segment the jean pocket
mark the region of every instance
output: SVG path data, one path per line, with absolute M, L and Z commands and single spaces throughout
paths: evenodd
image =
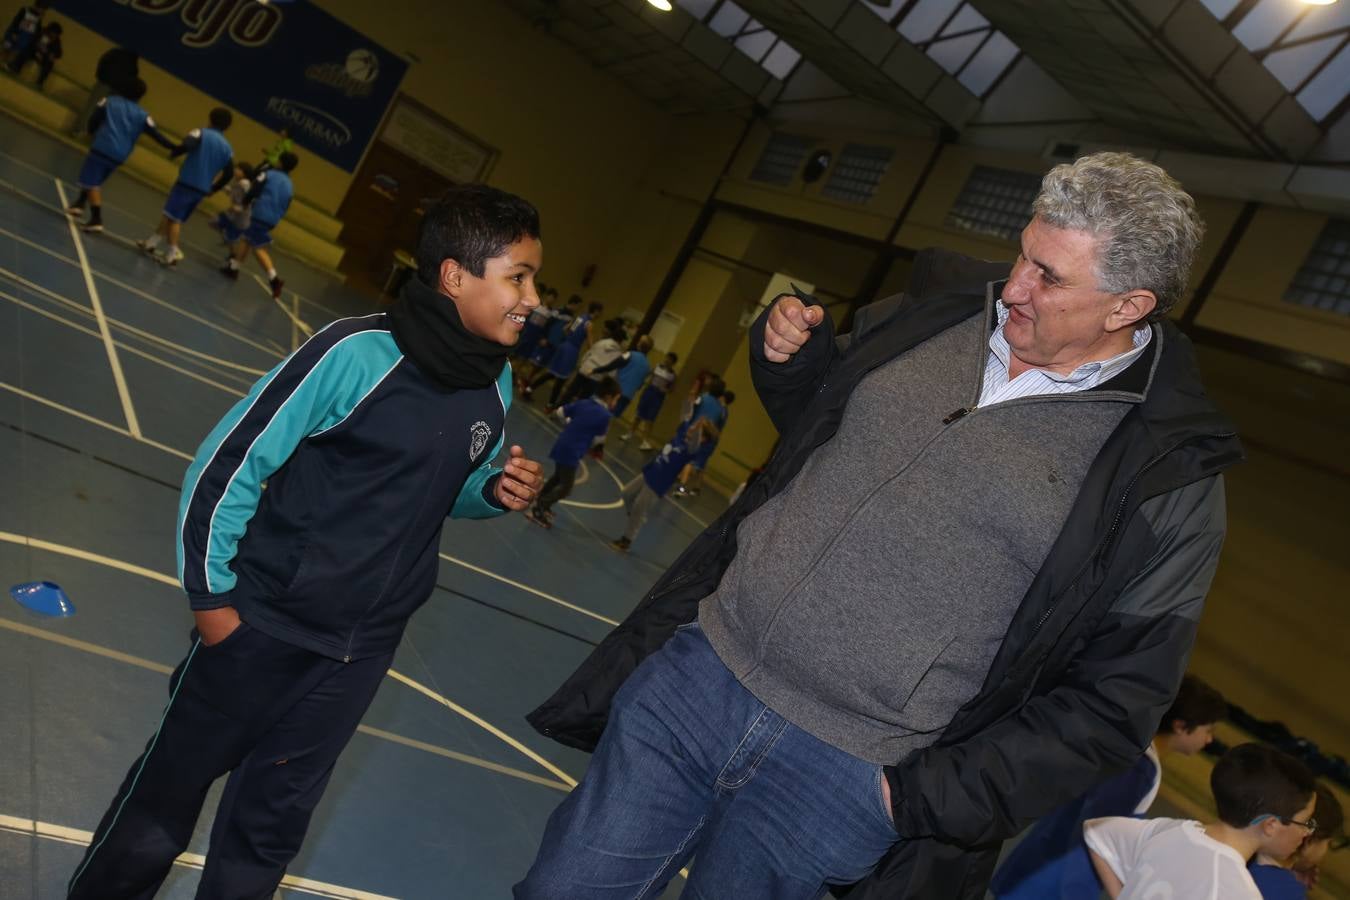
M 884 768 L 880 766 L 875 766 L 875 778 L 873 794 L 875 798 L 875 806 L 881 821 L 891 834 L 898 837 L 892 805 L 887 803 L 885 787 L 886 783 Z

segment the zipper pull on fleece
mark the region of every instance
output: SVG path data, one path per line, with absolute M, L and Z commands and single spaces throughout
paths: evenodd
M 972 411 L 972 407 L 963 407 L 954 411 L 945 417 L 941 422 L 945 425 L 949 425 L 965 416 Z

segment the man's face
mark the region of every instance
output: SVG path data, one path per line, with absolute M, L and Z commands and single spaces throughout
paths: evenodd
M 455 266 L 447 281 L 443 266 L 443 292 L 449 293 L 467 330 L 476 335 L 507 346 L 515 345 L 530 311 L 540 303 L 533 279 L 542 265 L 542 243 L 536 238 L 527 236 L 509 246 L 501 255 L 487 259 L 481 279 L 462 267 Z
M 1013 355 L 1028 367 L 1047 368 L 1066 375 L 1085 362 L 1103 359 L 1122 351 L 1114 349 L 1123 331 L 1128 336 L 1134 324 L 1120 313 L 1123 295 L 1113 295 L 1099 290 L 1096 273 L 1097 240 L 1089 233 L 1050 226 L 1036 216 L 1021 234 L 1021 251 L 1003 290 L 1002 301 L 1010 312 L 1004 330 Z

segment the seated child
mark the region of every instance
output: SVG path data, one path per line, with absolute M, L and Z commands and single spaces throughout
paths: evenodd
M 1189 756 L 1199 752 L 1212 741 L 1214 723 L 1227 715 L 1227 704 L 1219 692 L 1195 676 L 1186 675 L 1171 706 L 1164 715 L 1152 743 L 1131 768 L 1102 782 L 1085 794 L 1037 821 L 997 870 L 989 890 L 1000 900 L 1039 900 L 1048 896 L 1061 900 L 1097 900 L 1102 889 L 1083 840 L 1083 824 L 1086 820 L 1110 816 L 1143 816 L 1160 789 L 1162 757 L 1172 753 Z
M 1260 893 L 1245 865 L 1257 852 L 1282 859 L 1291 855 L 1316 825 L 1313 817 L 1316 800 L 1314 778 L 1302 762 L 1267 745 L 1248 743 L 1233 748 L 1220 759 L 1210 775 L 1219 820 L 1203 824 L 1197 821 L 1162 818 L 1148 820 L 1120 817 L 1092 819 L 1084 824 L 1084 837 L 1108 896 L 1116 900 L 1157 900 L 1168 897 L 1202 900 L 1261 900 Z
M 553 523 L 552 506 L 570 494 L 574 485 L 577 469 L 583 457 L 591 450 L 592 446 L 601 442 L 609 426 L 613 406 L 622 393 L 618 383 L 612 376 L 604 376 L 593 396 L 572 402 L 560 409 L 567 423 L 550 450 L 550 457 L 555 463 L 554 472 L 536 499 L 533 509 L 525 515 L 530 521 L 546 528 L 551 528 Z
M 1325 785 L 1319 783 L 1316 788 L 1316 828 L 1292 856 L 1282 860 L 1258 852 L 1248 869 L 1264 900 L 1306 900 L 1308 888 L 1316 884 L 1318 865 L 1335 844 L 1345 847 L 1343 810 L 1338 799 Z

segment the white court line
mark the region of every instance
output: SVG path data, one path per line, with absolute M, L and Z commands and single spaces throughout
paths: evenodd
M 154 334 L 135 327 L 113 317 L 108 317 L 109 322 L 149 341 L 159 343 L 186 355 L 193 356 L 215 365 L 244 372 L 251 375 L 260 376 L 266 374 L 265 370 L 257 369 L 197 351 Z M 30 280 L 0 265 L 0 275 L 28 289 L 42 294 L 52 299 L 87 310 L 83 305 L 41 284 Z
M 87 289 L 109 361 L 130 434 L 137 439 L 141 438 L 140 428 L 108 324 L 102 306 L 78 228 L 73 217 L 67 216 L 67 223 L 75 246 Z M 54 179 L 63 210 L 70 206 L 60 179 Z
M 571 789 L 567 784 L 466 754 L 366 725 L 359 725 L 357 731 L 373 737 L 474 766 L 565 792 Z M 0 617 L 0 628 L 100 657 L 110 659 L 167 676 L 173 673 L 172 667 L 133 655 L 5 618 Z
M 571 788 L 578 782 L 566 773 L 520 742 L 470 711 L 409 677 L 391 668 L 386 675 L 402 683 L 451 710 L 501 740 L 556 776 Z M 13 533 L 0 531 L 0 541 L 16 544 L 84 560 L 174 586 L 179 587 L 178 579 L 136 565 L 81 549 Z M 583 612 L 580 607 L 570 607 Z
M 193 379 L 241 398 L 245 396 L 244 392 L 219 383 L 169 362 L 137 348 L 116 340 L 115 345 L 120 349 Z M 63 318 L 55 313 L 29 303 L 0 289 L 0 298 L 79 332 L 95 338 L 99 338 L 99 333 L 95 330 Z M 88 314 L 87 308 L 83 313 Z
M 506 584 L 561 606 L 612 626 L 618 626 L 619 622 L 540 590 L 483 568 L 440 552 L 440 558 L 457 565 Z
M 270 285 L 256 273 L 251 273 L 252 277 L 268 296 L 291 322 L 293 331 L 293 345 L 294 343 L 294 329 L 297 328 L 307 336 L 312 336 L 314 332 L 312 327 L 307 324 L 295 313 L 288 309 L 282 300 L 273 296 Z
M 0 814 L 0 831 L 47 839 L 80 846 L 88 846 L 93 836 L 92 832 L 24 818 Z M 282 877 L 280 886 L 289 890 L 337 900 L 398 900 L 393 897 L 292 875 Z M 172 863 L 182 867 L 201 870 L 207 861 L 203 855 L 192 853 L 182 853 Z
M 272 346 L 265 345 L 159 298 L 143 290 L 104 273 L 95 271 L 94 276 L 145 300 L 165 308 L 177 314 L 217 331 L 226 336 L 255 348 L 279 360 L 286 355 L 286 351 L 274 341 Z M 79 262 L 8 229 L 0 228 L 0 234 L 37 251 L 75 267 L 79 267 Z
M 24 398 L 62 412 L 170 454 L 181 458 L 190 462 L 194 457 L 167 445 L 140 435 L 134 435 L 126 429 L 30 392 L 0 381 L 0 390 L 5 390 Z

